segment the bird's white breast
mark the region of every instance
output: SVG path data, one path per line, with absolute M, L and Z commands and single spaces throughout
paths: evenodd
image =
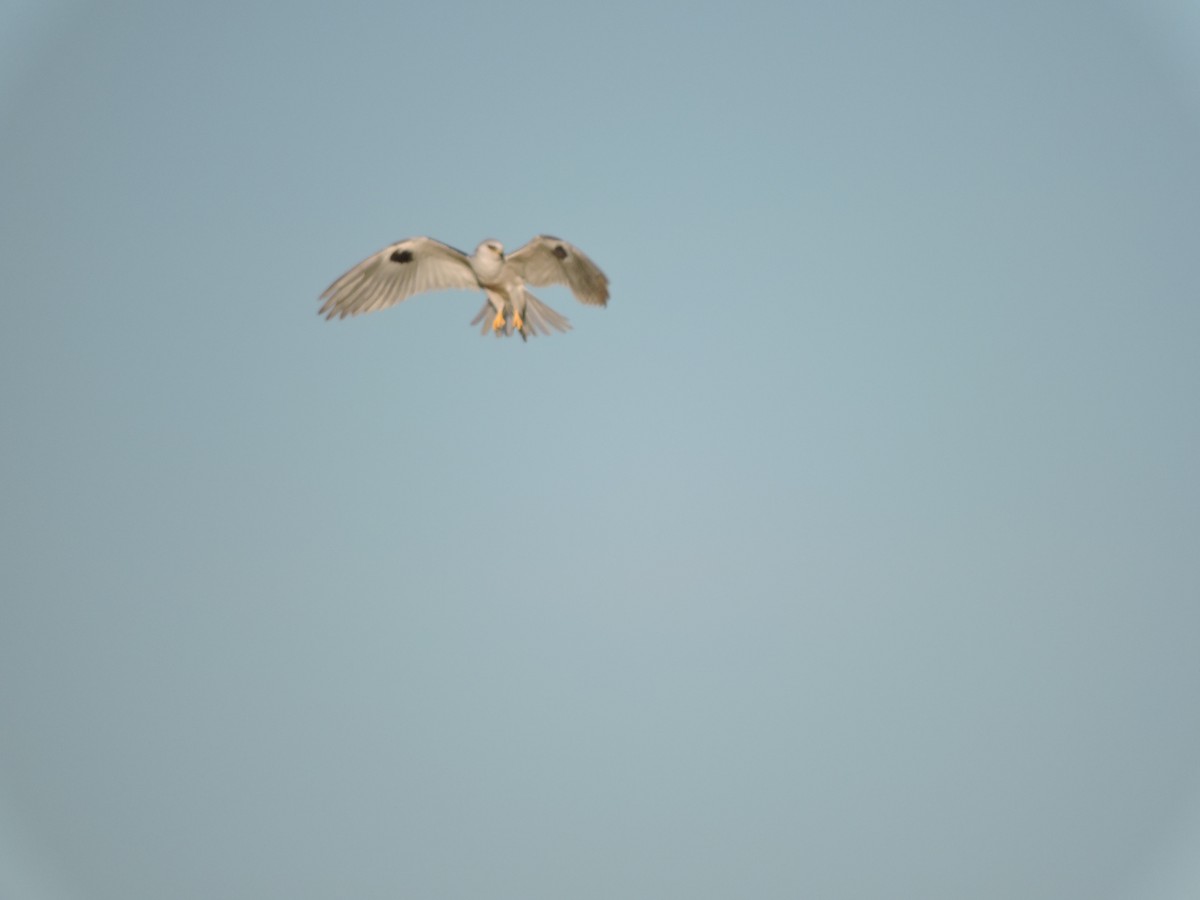
M 481 248 L 477 250 L 469 259 L 470 264 L 480 282 L 485 284 L 494 283 L 498 280 L 504 265 L 503 259 L 497 255 Z

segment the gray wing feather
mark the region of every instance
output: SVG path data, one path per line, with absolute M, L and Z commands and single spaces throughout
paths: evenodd
M 454 289 L 474 289 L 480 286 L 465 253 L 426 236 L 399 241 L 374 254 L 353 267 L 330 285 L 320 297 L 324 302 L 318 313 L 328 318 L 343 318 L 390 307 L 415 294 L 427 291 Z
M 507 261 L 526 282 L 535 286 L 558 284 L 567 285 L 578 300 L 584 304 L 605 306 L 609 297 L 608 279 L 592 260 L 576 247 L 561 239 L 546 235 L 540 235 L 506 257 Z

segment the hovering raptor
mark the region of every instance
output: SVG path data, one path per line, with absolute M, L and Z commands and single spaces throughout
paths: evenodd
M 343 318 L 390 307 L 415 294 L 427 291 L 454 289 L 481 289 L 487 299 L 471 325 L 483 323 L 482 333 L 533 335 L 568 331 L 571 326 L 566 317 L 542 303 L 526 287 L 565 284 L 583 304 L 605 306 L 609 297 L 607 277 L 580 249 L 558 238 L 541 234 L 507 256 L 500 241 L 489 239 L 479 244 L 472 255 L 428 237 L 409 238 L 390 245 L 356 265 L 331 284 L 320 297 L 324 302 L 319 311 L 326 319 Z

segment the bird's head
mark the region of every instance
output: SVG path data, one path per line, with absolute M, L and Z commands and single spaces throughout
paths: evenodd
M 476 250 L 476 257 L 482 257 L 487 256 L 500 261 L 504 261 L 504 249 L 502 243 L 493 239 L 488 239 L 481 243 Z

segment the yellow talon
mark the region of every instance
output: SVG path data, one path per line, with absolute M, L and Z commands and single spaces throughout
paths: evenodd
M 498 314 L 493 321 L 492 325 L 493 331 L 498 331 L 504 328 L 505 320 L 503 313 L 498 313 Z
M 513 327 L 519 331 L 523 329 L 523 320 L 520 314 L 514 311 L 513 322 Z

